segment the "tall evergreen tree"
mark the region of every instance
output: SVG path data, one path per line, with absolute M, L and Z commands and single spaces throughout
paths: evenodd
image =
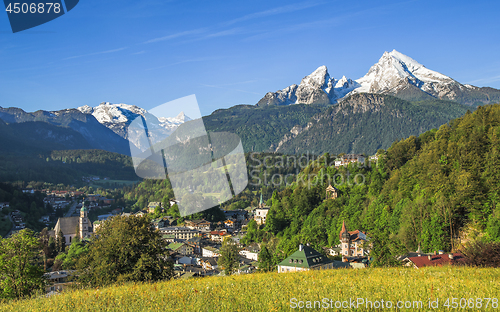
M 218 264 L 219 268 L 223 270 L 225 275 L 230 275 L 234 273 L 238 269 L 239 265 L 239 249 L 236 244 L 231 238 L 227 237 L 224 240 L 220 249 L 220 253 L 221 255 L 218 260 Z
M 59 230 L 58 234 L 57 232 L 57 237 L 56 248 L 58 253 L 65 252 L 66 244 L 65 238 L 63 233 L 62 230 Z

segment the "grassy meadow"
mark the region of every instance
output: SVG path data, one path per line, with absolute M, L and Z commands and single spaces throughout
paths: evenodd
M 0 311 L 278 311 L 301 310 L 325 310 L 338 311 L 355 309 L 351 306 L 345 310 L 346 305 L 350 305 L 349 301 L 364 300 L 355 310 L 362 311 L 374 311 L 387 310 L 388 301 L 392 302 L 392 310 L 397 311 L 407 310 L 440 311 L 450 310 L 487 311 L 499 311 L 500 285 L 500 269 L 461 268 L 445 267 L 417 269 L 402 268 L 346 270 L 342 269 L 282 274 L 274 273 L 261 273 L 248 275 L 178 280 L 149 284 L 128 284 L 98 289 L 76 290 L 67 292 L 47 298 L 37 298 L 18 301 L 5 302 L 0 305 Z M 452 298 L 459 298 L 456 302 L 457 309 L 445 308 L 446 298 L 450 298 L 449 305 L 453 306 Z M 438 299 L 436 308 L 429 308 L 429 300 L 435 303 Z M 400 309 L 395 308 L 400 300 L 399 306 L 408 305 Z M 319 301 L 314 309 L 314 300 Z M 477 298 L 498 298 L 489 300 Z M 381 309 L 382 299 L 385 308 Z M 308 300 L 311 308 L 307 309 Z M 371 301 L 372 306 L 365 301 Z

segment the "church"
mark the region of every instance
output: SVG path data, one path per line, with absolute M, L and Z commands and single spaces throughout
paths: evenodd
M 88 218 L 88 211 L 83 202 L 80 212 L 80 216 L 67 217 L 63 217 L 59 218 L 54 228 L 54 230 L 50 231 L 51 236 L 57 238 L 60 231 L 61 231 L 65 239 L 65 242 L 67 246 L 71 244 L 72 240 L 78 235 L 80 239 L 87 238 L 91 236 L 92 232 L 92 224 Z

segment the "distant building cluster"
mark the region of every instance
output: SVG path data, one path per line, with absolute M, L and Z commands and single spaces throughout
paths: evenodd
M 342 166 L 346 166 L 352 163 L 358 162 L 359 163 L 364 164 L 365 160 L 365 158 L 363 155 L 359 154 L 346 154 L 336 159 L 335 160 L 335 168 L 338 168 Z

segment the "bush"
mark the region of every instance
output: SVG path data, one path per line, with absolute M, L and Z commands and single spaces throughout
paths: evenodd
M 494 267 L 492 268 L 500 267 L 500 242 L 488 242 L 476 241 L 465 247 L 462 252 L 466 258 L 465 263 L 466 265 L 480 267 Z

